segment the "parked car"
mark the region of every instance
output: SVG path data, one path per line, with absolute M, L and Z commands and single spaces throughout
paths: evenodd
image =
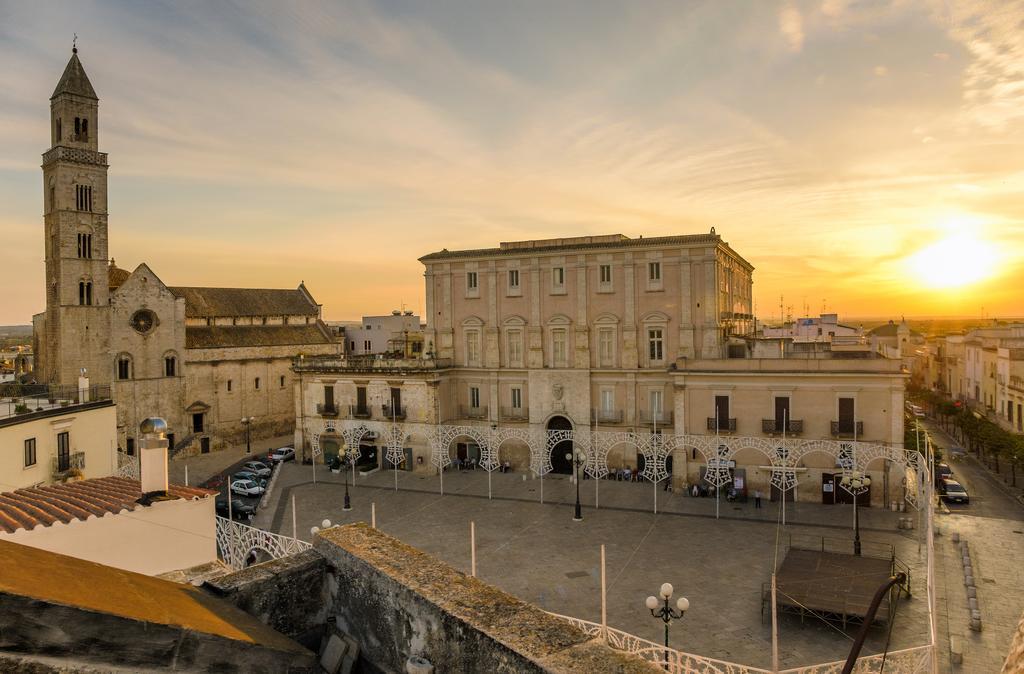
M 253 460 L 255 461 L 249 461 L 242 465 L 242 469 L 248 472 L 251 472 L 260 477 L 268 477 L 272 474 L 272 469 L 262 462 Z
M 264 493 L 265 488 L 251 479 L 237 479 L 231 483 L 231 491 L 236 494 L 248 496 L 259 496 Z
M 290 461 L 295 459 L 295 450 L 291 447 L 282 447 L 269 452 L 267 459 L 273 464 L 286 461 Z
M 937 463 L 935 466 L 934 473 L 936 481 L 936 485 L 941 487 L 942 481 L 948 479 L 952 479 L 953 475 L 953 472 L 948 464 L 944 463 Z
M 251 471 L 247 470 L 241 470 L 232 475 L 232 481 L 239 480 L 249 480 L 254 482 L 264 488 L 267 486 L 267 480 Z
M 254 517 L 255 511 L 255 507 L 237 498 L 232 498 L 230 512 L 231 516 L 236 520 L 250 520 Z M 229 513 L 228 501 L 225 497 L 216 499 L 216 510 L 217 514 L 224 517 L 228 517 Z
M 955 480 L 949 479 L 943 479 L 940 486 L 940 493 L 943 499 L 948 502 L 952 502 L 969 503 L 969 496 L 965 489 L 960 483 Z

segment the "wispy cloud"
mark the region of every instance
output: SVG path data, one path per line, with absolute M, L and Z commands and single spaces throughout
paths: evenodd
M 48 137 L 45 102 L 68 56 L 69 35 L 79 32 L 82 59 L 101 97 L 100 141 L 111 160 L 111 252 L 126 267 L 144 259 L 171 284 L 294 285 L 305 279 L 332 317 L 347 318 L 423 301 L 421 255 L 435 249 L 492 245 L 498 240 L 611 232 L 651 235 L 716 229 L 757 266 L 755 293 L 765 299 L 807 284 L 808 273 L 840 312 L 873 313 L 908 289 L 897 264 L 951 212 L 967 211 L 988 219 L 991 237 L 1019 248 L 1024 211 L 1013 190 L 1021 188 L 1022 125 L 1012 79 L 1020 63 L 1012 34 L 965 10 L 952 15 L 911 2 L 748 5 L 743 13 L 716 3 L 652 2 L 636 7 L 601 2 L 527 9 L 498 5 L 331 3 L 221 5 L 112 3 L 0 5 L 0 144 L 0 223 L 12 245 L 0 247 L 0 280 L 18 289 L 0 309 L 0 322 L 21 322 L 43 305 L 39 157 Z M 911 297 L 924 313 L 942 313 L 938 299 L 922 294 Z M 1015 266 L 1007 264 L 998 293 Z

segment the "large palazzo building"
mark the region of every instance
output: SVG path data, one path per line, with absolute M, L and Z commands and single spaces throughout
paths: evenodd
M 296 289 L 255 289 L 168 287 L 144 262 L 131 272 L 118 268 L 109 256 L 107 154 L 99 151 L 98 99 L 75 50 L 50 99 L 51 148 L 43 154 L 44 224 L 46 311 L 33 317 L 36 380 L 57 387 L 77 388 L 83 375 L 91 385 L 110 385 L 117 408 L 120 448 L 132 452 L 139 423 L 150 415 L 166 418 L 174 448 L 204 451 L 241 440 L 246 419 L 255 438 L 292 433 L 294 406 L 291 359 L 298 354 L 331 354 L 339 348 L 321 320 L 320 307 L 302 283 Z
M 760 441 L 776 438 L 859 442 L 902 447 L 905 370 L 898 358 L 885 358 L 866 340 L 851 339 L 838 343 L 756 338 L 752 310 L 752 266 L 713 231 L 703 234 L 632 239 L 619 235 L 512 242 L 490 249 L 437 252 L 424 256 L 427 317 L 424 357 L 412 359 L 304 358 L 294 364 L 300 381 L 295 441 L 308 455 L 314 442 L 329 454 L 337 448 L 331 432 L 362 423 L 375 431 L 362 436 L 362 461 L 384 461 L 388 421 L 409 428 L 404 468 L 434 471 L 428 438 L 435 424 L 468 428 L 475 434 L 452 439 L 451 456 L 479 458 L 478 442 L 505 429 L 620 432 L 629 441 L 610 448 L 606 467 L 640 469 L 645 457 L 634 445 L 654 433 L 753 440 L 734 454 L 732 472 L 742 473 L 744 489 L 769 491 L 771 472 Z M 795 496 L 803 500 L 829 499 L 839 467 L 834 452 L 804 456 L 797 467 Z M 673 450 L 667 471 L 676 487 L 699 482 L 707 468 L 699 453 L 682 447 Z M 536 448 L 512 439 L 499 445 L 499 460 L 518 470 L 536 469 Z M 902 500 L 902 474 L 879 463 L 873 501 Z M 544 448 L 553 473 L 570 472 L 564 447 Z

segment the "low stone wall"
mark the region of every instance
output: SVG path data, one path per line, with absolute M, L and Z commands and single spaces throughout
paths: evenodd
M 331 601 L 330 582 L 325 557 L 311 550 L 260 564 L 207 581 L 203 587 L 208 591 L 232 603 L 274 629 L 294 639 L 315 652 L 319 647 L 327 617 L 327 608 Z
M 365 668 L 382 671 L 404 671 L 406 658 L 414 654 L 425 658 L 440 672 L 520 673 L 524 672 L 651 673 L 662 670 L 636 656 L 612 649 L 558 618 L 489 585 L 362 523 L 328 529 L 316 535 L 313 552 L 327 561 L 332 598 L 327 610 L 339 629 L 355 637 L 362 650 Z

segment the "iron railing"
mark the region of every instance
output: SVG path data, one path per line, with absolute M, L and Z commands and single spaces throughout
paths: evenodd
M 518 407 L 500 407 L 500 414 L 502 420 L 523 420 L 528 419 L 528 411 L 526 408 Z
M 460 406 L 460 417 L 466 419 L 486 419 L 488 415 L 488 406 Z
M 318 403 L 316 407 L 317 414 L 323 417 L 337 417 L 339 413 L 337 405 L 333 403 Z
M 772 419 L 762 419 L 762 432 L 766 434 L 781 434 L 783 431 L 783 423 Z M 786 434 L 796 435 L 803 432 L 803 420 L 789 420 L 785 425 Z
M 349 407 L 349 416 L 353 418 L 368 419 L 373 415 L 369 406 L 351 405 Z
M 596 408 L 591 410 L 591 423 L 617 424 L 622 423 L 624 415 L 622 410 Z
M 111 398 L 110 385 L 95 385 L 79 389 L 75 386 L 63 386 L 40 384 L 25 385 L 17 384 L 1 384 L 0 389 L 0 419 L 37 413 L 52 413 L 57 410 L 78 406 L 109 402 Z
M 721 432 L 736 432 L 737 428 L 737 418 L 725 418 L 707 417 L 707 430 Z
M 387 419 L 402 420 L 406 419 L 406 406 L 400 405 L 395 406 L 388 404 L 382 404 L 382 410 L 383 418 Z
M 642 424 L 652 424 L 656 423 L 660 425 L 667 425 L 672 423 L 673 417 L 673 412 L 670 410 L 661 410 L 654 412 L 647 410 L 640 410 L 640 419 Z
M 831 434 L 833 437 L 842 438 L 863 437 L 864 429 L 864 421 L 857 421 L 852 423 L 837 421 L 831 421 Z
M 85 453 L 80 451 L 62 455 L 58 455 L 51 458 L 51 472 L 54 477 L 60 477 L 73 470 L 81 470 L 85 468 L 86 460 Z

